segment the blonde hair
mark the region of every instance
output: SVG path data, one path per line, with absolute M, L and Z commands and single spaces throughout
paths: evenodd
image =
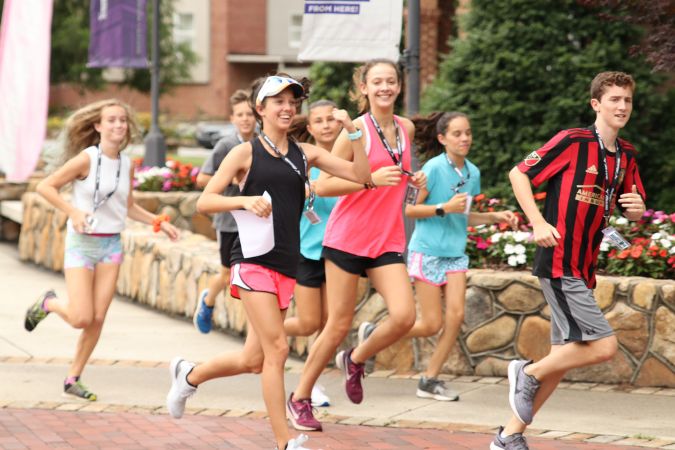
M 118 106 L 124 109 L 127 117 L 127 132 L 125 137 L 120 146 L 120 150 L 124 149 L 131 142 L 139 135 L 139 128 L 134 116 L 132 108 L 125 103 L 117 99 L 105 99 L 87 105 L 74 112 L 67 120 L 65 126 L 65 135 L 64 158 L 66 160 L 70 159 L 86 148 L 100 143 L 100 134 L 94 127 L 94 125 L 101 122 L 103 109 L 112 106 Z

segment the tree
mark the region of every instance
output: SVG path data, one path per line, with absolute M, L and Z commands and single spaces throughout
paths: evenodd
M 71 83 L 83 89 L 100 89 L 105 83 L 102 76 L 103 69 L 87 68 L 89 37 L 89 3 L 78 0 L 54 0 L 53 6 L 50 78 L 50 83 Z M 172 25 L 175 0 L 161 0 L 160 48 L 161 74 L 161 90 L 166 91 L 179 82 L 188 78 L 190 68 L 197 62 L 197 55 L 185 44 L 175 44 L 172 35 Z M 150 71 L 143 69 L 126 69 L 122 84 L 146 93 L 150 90 Z M 152 17 L 151 2 L 148 2 L 148 49 L 151 49 L 151 37 Z M 4 1 L 0 0 L 0 11 L 4 5 Z
M 653 65 L 654 70 L 665 71 L 675 71 L 675 0 L 578 0 L 582 4 L 602 8 L 599 16 L 612 20 L 643 26 L 648 30 L 641 42 L 631 48 L 632 52 L 642 54 Z
M 310 102 L 322 99 L 328 99 L 334 101 L 340 108 L 344 108 L 349 112 L 351 117 L 355 117 L 358 113 L 356 104 L 350 98 L 349 93 L 352 86 L 352 75 L 356 64 L 350 63 L 316 62 L 311 65 L 309 73 L 309 77 L 312 82 L 310 90 Z
M 675 209 L 675 191 L 662 188 L 674 184 L 675 166 L 673 159 L 675 91 L 663 86 L 664 77 L 654 73 L 643 58 L 629 55 L 629 49 L 641 38 L 641 30 L 634 25 L 604 20 L 597 15 L 598 9 L 584 7 L 574 0 L 473 0 L 465 22 L 466 38 L 450 41 L 453 50 L 441 64 L 438 77 L 423 95 L 422 111 L 443 110 L 460 110 L 470 115 L 474 132 L 474 143 L 470 157 L 482 170 L 482 181 L 487 194 L 513 198 L 506 175 L 511 167 L 561 129 L 590 125 L 595 119 L 589 104 L 588 86 L 596 73 L 606 70 L 621 70 L 632 74 L 637 82 L 633 116 L 622 136 L 634 143 L 638 151 L 638 159 L 649 198 L 648 206 L 671 210 Z

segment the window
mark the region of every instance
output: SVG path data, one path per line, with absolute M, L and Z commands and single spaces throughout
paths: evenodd
M 174 13 L 173 35 L 174 41 L 178 44 L 185 43 L 189 45 L 192 50 L 196 50 L 195 45 L 195 37 L 194 18 L 192 13 Z
M 290 16 L 289 21 L 288 33 L 289 42 L 288 44 L 290 48 L 300 48 L 301 43 L 302 27 L 302 21 L 303 17 L 302 14 L 295 14 Z

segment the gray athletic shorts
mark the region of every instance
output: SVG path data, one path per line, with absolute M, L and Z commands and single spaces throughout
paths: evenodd
M 571 342 L 588 341 L 596 340 L 613 335 L 614 332 L 598 306 L 592 290 L 588 288 L 582 279 L 570 277 L 560 278 L 539 278 L 544 295 L 551 311 L 551 344 L 560 345 Z

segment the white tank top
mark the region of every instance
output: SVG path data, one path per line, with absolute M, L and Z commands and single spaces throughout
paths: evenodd
M 96 222 L 95 228 L 88 233 L 114 234 L 123 231 L 127 214 L 127 204 L 130 186 L 130 159 L 125 155 L 120 154 L 120 159 L 111 159 L 101 152 L 100 179 L 98 196 L 99 202 L 115 189 L 113 195 L 98 207 L 94 215 Z M 98 150 L 95 145 L 83 150 L 89 157 L 90 163 L 88 176 L 83 180 L 74 180 L 73 185 L 73 193 L 72 202 L 75 207 L 90 214 L 94 211 L 94 197 L 96 181 L 96 175 L 98 160 Z M 121 163 L 119 182 L 115 190 L 117 171 Z M 67 223 L 68 231 L 75 232 L 70 219 Z

